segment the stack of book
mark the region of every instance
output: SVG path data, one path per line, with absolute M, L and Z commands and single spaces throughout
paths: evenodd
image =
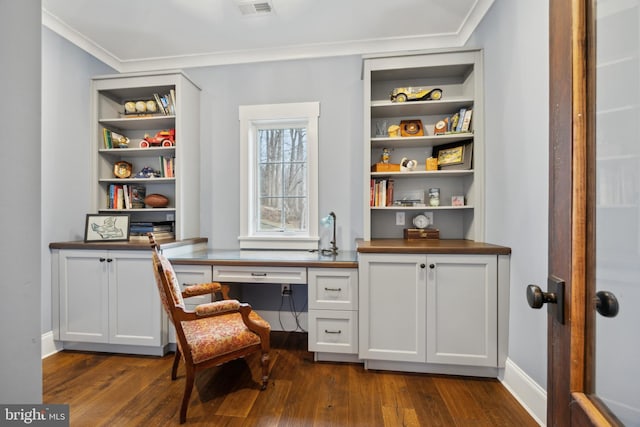
M 147 233 L 151 232 L 154 233 L 155 238 L 159 240 L 170 239 L 175 239 L 174 224 L 172 221 L 160 221 L 158 222 L 131 222 L 130 227 L 130 240 L 148 240 Z
M 468 108 L 462 108 L 451 116 L 443 119 L 446 127 L 442 133 L 446 134 L 455 133 L 465 133 L 472 132 L 472 115 L 473 111 L 470 107 Z

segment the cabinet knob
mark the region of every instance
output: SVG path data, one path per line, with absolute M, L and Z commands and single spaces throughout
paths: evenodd
M 99 259 L 100 262 L 104 262 L 107 260 L 105 258 L 101 257 Z
M 113 259 L 109 258 L 108 257 L 106 261 L 109 263 L 113 261 Z
M 420 268 L 424 269 L 426 266 L 424 263 L 421 263 L 420 266 Z
M 430 264 L 429 267 L 430 269 L 434 269 L 435 268 L 435 264 Z

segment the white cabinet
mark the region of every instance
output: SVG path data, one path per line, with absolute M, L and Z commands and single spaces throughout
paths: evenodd
M 58 336 L 60 341 L 112 344 L 132 346 L 155 347 L 148 352 L 155 355 L 164 343 L 161 306 L 152 271 L 150 252 L 146 251 L 86 250 L 55 250 L 53 259 L 59 264 L 54 270 L 58 272 L 58 277 L 54 279 L 58 300 L 57 312 L 59 331 Z
M 426 303 L 427 325 L 427 345 L 426 362 L 431 363 L 441 363 L 480 366 L 497 366 L 497 325 L 498 303 L 497 257 L 493 255 L 428 255 L 427 260 L 427 286 Z
M 446 239 L 465 239 L 479 241 L 484 240 L 484 171 L 482 50 L 460 50 L 458 51 L 366 58 L 363 65 L 364 97 L 364 136 L 363 169 L 364 240 L 383 238 L 402 238 L 404 228 L 411 228 L 412 217 L 427 211 L 433 214 L 434 226 L 440 230 L 440 237 Z M 389 96 L 393 89 L 400 87 L 425 87 L 442 89 L 442 97 L 437 100 L 422 100 L 392 103 Z M 459 113 L 463 109 L 472 111 L 471 128 L 467 131 L 451 132 L 435 135 L 434 127 L 439 121 Z M 420 120 L 423 135 L 395 136 L 388 133 L 387 128 L 407 120 Z M 381 161 L 384 149 L 390 154 L 389 164 L 399 165 L 403 159 L 418 161 L 415 169 L 406 171 L 394 170 L 373 171 L 373 166 Z M 426 170 L 426 159 L 446 147 L 452 155 L 442 157 L 449 163 L 436 170 Z M 430 206 L 426 195 L 430 188 L 438 188 L 440 194 L 438 206 Z M 397 212 L 404 212 L 406 219 L 405 225 L 396 225 Z M 452 196 L 461 196 L 465 203 L 460 206 L 452 204 Z M 382 184 L 385 200 L 376 197 Z M 467 155 L 471 162 L 461 162 Z M 457 152 L 456 147 L 463 147 Z
M 506 352 L 506 334 L 508 279 L 508 257 L 499 255 L 391 254 L 365 253 L 359 257 L 360 287 L 359 357 L 368 361 L 409 362 L 405 364 L 386 365 L 391 369 L 431 372 L 474 374 L 473 371 L 458 369 L 462 367 L 498 368 L 503 366 Z M 446 365 L 455 365 L 457 369 L 440 368 Z M 370 364 L 383 369 L 385 365 L 378 366 Z
M 92 211 L 104 213 L 114 212 L 130 214 L 132 222 L 175 222 L 175 238 L 180 239 L 199 237 L 199 191 L 199 145 L 200 89 L 181 72 L 159 72 L 151 74 L 122 74 L 97 77 L 92 80 L 92 134 L 91 138 L 92 192 Z M 155 95 L 164 96 L 172 93 L 175 99 L 175 108 L 167 114 L 160 113 L 130 114 L 125 113 L 125 103 L 143 100 L 153 102 Z M 162 194 L 170 200 L 168 206 L 153 208 L 133 203 L 127 207 L 124 197 L 114 205 L 112 191 L 132 193 L 133 188 L 143 190 L 145 194 Z M 175 144 L 167 146 L 154 145 L 143 148 L 139 145 L 145 135 L 154 136 L 159 132 L 175 129 Z M 128 146 L 121 148 L 105 140 L 105 130 L 129 138 Z M 131 166 L 131 177 L 115 176 L 114 167 L 116 162 L 128 162 Z M 145 166 L 160 172 L 160 176 L 144 177 L 135 177 Z M 164 164 L 174 165 L 165 170 Z
M 316 360 L 330 360 L 318 353 L 358 354 L 358 270 L 343 268 L 308 268 L 309 337 L 309 351 L 316 352 Z
M 359 298 L 360 308 L 359 313 L 359 355 L 361 359 L 368 359 L 415 362 L 425 362 L 426 356 L 426 255 L 370 254 L 361 254 L 359 260 L 360 287 Z

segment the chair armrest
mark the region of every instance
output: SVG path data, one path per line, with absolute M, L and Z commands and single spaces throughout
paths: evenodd
M 222 300 L 213 302 L 199 305 L 195 307 L 195 312 L 196 316 L 201 317 L 206 317 L 223 313 L 230 312 L 238 311 L 241 305 L 238 300 Z
M 204 283 L 186 286 L 182 293 L 183 298 L 185 298 L 218 292 L 222 290 L 221 284 L 217 282 L 212 282 L 208 283 Z

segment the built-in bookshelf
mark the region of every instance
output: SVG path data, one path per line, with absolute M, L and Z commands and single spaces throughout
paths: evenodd
M 113 212 L 130 214 L 130 224 L 162 223 L 164 232 L 168 223 L 173 224 L 173 231 L 177 239 L 197 237 L 199 233 L 199 120 L 200 90 L 183 72 L 161 72 L 152 74 L 122 74 L 96 77 L 92 81 L 92 164 L 94 180 L 92 187 L 92 207 L 94 212 L 103 213 Z M 144 204 L 144 197 L 152 194 L 159 194 L 169 199 L 166 206 L 154 207 Z M 130 173 L 117 174 L 114 168 L 117 162 L 123 162 L 130 168 Z
M 482 52 L 475 49 L 405 55 L 368 57 L 364 59 L 364 172 L 364 239 L 389 238 L 402 238 L 404 228 L 411 228 L 413 216 L 429 211 L 433 216 L 433 227 L 440 229 L 440 238 L 482 241 L 484 237 L 484 156 L 482 94 Z M 442 90 L 442 96 L 436 99 L 427 98 L 400 102 L 392 101 L 390 95 L 395 88 L 436 88 Z M 420 132 L 414 135 L 392 132 L 394 124 L 402 126 L 403 121 L 418 121 Z M 452 148 L 466 155 L 456 164 L 445 164 L 446 157 L 439 155 Z M 433 187 L 439 190 L 439 205 L 429 205 L 428 194 Z M 427 158 L 441 159 L 442 164 L 435 170 L 427 169 Z M 382 164 L 384 151 L 390 158 L 386 161 L 391 167 L 376 167 L 377 162 Z M 380 186 L 384 187 L 385 199 L 381 204 L 377 192 Z M 402 167 L 403 160 L 415 160 L 416 164 L 408 168 Z M 404 216 L 404 224 L 397 224 Z

